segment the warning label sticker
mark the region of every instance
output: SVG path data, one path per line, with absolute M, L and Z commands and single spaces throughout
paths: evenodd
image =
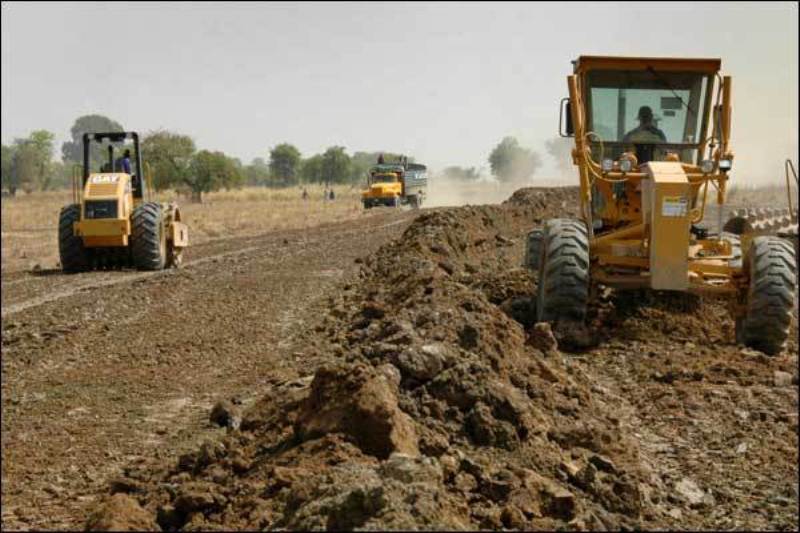
M 662 203 L 662 216 L 669 217 L 683 217 L 687 215 L 688 209 L 688 199 L 684 196 L 664 196 Z

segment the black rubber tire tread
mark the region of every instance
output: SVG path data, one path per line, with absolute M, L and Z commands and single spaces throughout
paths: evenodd
M 761 236 L 753 239 L 747 258 L 746 268 L 750 278 L 746 313 L 742 320 L 737 321 L 737 338 L 747 346 L 761 351 L 768 355 L 774 355 L 780 353 L 788 337 L 797 284 L 796 261 L 795 253 L 790 244 L 784 240 L 774 236 Z
M 529 232 L 526 239 L 526 243 L 524 261 L 524 266 L 532 271 L 539 272 L 539 262 L 541 258 L 541 250 L 544 233 L 543 229 L 537 228 Z
M 59 221 L 59 253 L 62 270 L 66 272 L 80 272 L 89 270 L 91 265 L 90 261 L 89 252 L 84 248 L 82 238 L 74 235 L 73 223 L 80 221 L 80 204 L 72 204 L 62 208 L 60 212 Z
M 733 257 L 728 262 L 728 266 L 735 268 L 741 268 L 743 264 L 741 242 L 739 235 L 723 231 L 720 236 L 721 239 L 729 241 L 732 246 L 732 253 Z
M 140 205 L 133 212 L 131 219 L 132 232 L 131 237 L 131 250 L 133 262 L 135 267 L 142 270 L 159 270 L 164 269 L 167 261 L 167 251 L 165 230 L 163 218 L 164 214 L 160 204 L 153 202 L 149 202 Z
M 564 319 L 582 322 L 585 318 L 590 288 L 590 260 L 588 234 L 585 224 L 581 221 L 570 219 L 552 219 L 545 223 L 540 259 L 537 301 L 537 321 L 557 322 Z

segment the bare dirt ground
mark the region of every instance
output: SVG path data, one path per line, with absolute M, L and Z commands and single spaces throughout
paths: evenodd
M 662 295 L 618 294 L 592 302 L 590 346 L 577 352 L 530 319 L 536 277 L 521 266 L 525 233 L 548 217 L 575 215 L 576 188 L 523 190 L 501 205 L 445 208 L 417 212 L 378 210 L 361 218 L 312 228 L 208 242 L 191 249 L 184 270 L 161 273 L 95 273 L 67 277 L 53 272 L 3 274 L 3 529 L 320 529 L 755 529 L 798 530 L 798 431 L 797 322 L 785 352 L 772 358 L 734 344 L 732 322 L 719 302 Z
M 107 477 L 139 458 L 174 454 L 208 428 L 208 410 L 217 398 L 236 396 L 246 403 L 269 381 L 312 371 L 312 361 L 300 360 L 291 336 L 321 313 L 322 298 L 333 291 L 337 282 L 353 274 L 355 258 L 376 248 L 408 224 L 411 213 L 370 215 L 355 221 L 253 237 L 211 242 L 188 249 L 185 269 L 160 273 L 100 272 L 69 276 L 54 271 L 14 274 L 3 279 L 2 422 L 3 528 L 80 528 L 85 520 L 86 508 L 103 489 Z

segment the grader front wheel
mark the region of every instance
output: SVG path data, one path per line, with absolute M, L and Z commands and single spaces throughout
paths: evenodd
M 788 242 L 778 237 L 770 236 L 754 237 L 745 262 L 745 270 L 749 275 L 749 287 L 747 295 L 746 313 L 736 321 L 736 331 L 737 341 L 770 355 L 778 354 L 782 349 L 788 337 L 797 284 L 796 261 L 794 251 Z
M 563 320 L 582 322 L 585 318 L 589 295 L 590 279 L 590 261 L 588 234 L 585 224 L 581 221 L 569 219 L 551 219 L 545 224 L 540 253 L 537 304 L 537 321 L 557 322 Z

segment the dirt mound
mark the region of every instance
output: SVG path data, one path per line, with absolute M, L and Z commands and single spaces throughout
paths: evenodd
M 530 328 L 534 278 L 519 266 L 524 233 L 542 218 L 575 214 L 577 189 L 519 190 L 504 205 L 455 208 L 422 214 L 399 238 L 363 260 L 359 281 L 331 300 L 329 312 L 316 327 L 320 340 L 307 356 L 329 361 L 313 377 L 273 385 L 243 417 L 240 428 L 159 470 L 149 466 L 128 471 L 135 487 L 138 500 L 163 529 L 350 528 L 381 529 L 615 529 L 670 525 L 663 515 L 684 504 L 700 511 L 711 500 L 689 479 L 674 485 L 655 480 L 646 450 L 641 449 L 638 429 L 623 420 L 622 400 L 597 383 L 582 360 L 559 353 L 556 340 L 547 328 Z M 720 308 L 689 303 L 688 313 L 676 303 L 654 308 L 619 299 L 600 303 L 594 313 L 595 325 L 632 333 L 620 343 L 652 338 L 655 324 L 666 339 L 678 333 L 695 340 L 702 331 L 710 344 L 725 337 L 724 327 L 707 319 Z M 654 512 L 657 502 L 673 501 L 672 507 Z

